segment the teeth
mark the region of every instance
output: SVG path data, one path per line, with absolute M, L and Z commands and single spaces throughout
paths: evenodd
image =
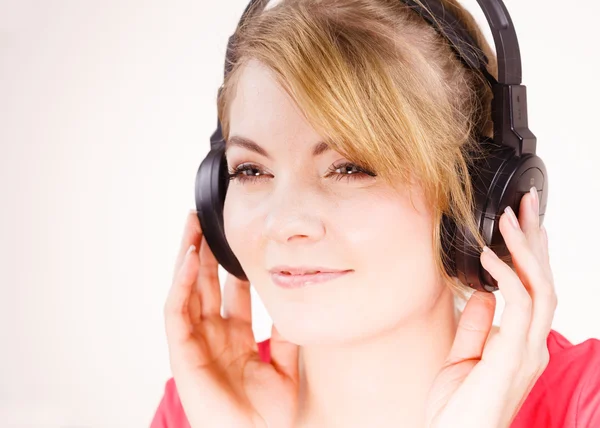
M 319 271 L 308 271 L 306 272 L 302 273 L 304 274 L 315 274 L 321 272 Z M 287 271 L 282 271 L 282 273 L 289 275 L 291 275 L 291 273 Z

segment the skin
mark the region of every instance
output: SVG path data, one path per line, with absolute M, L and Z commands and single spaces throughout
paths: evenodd
M 228 276 L 221 296 L 216 260 L 204 240 L 195 213 L 190 213 L 175 270 L 173 285 L 164 307 L 171 366 L 181 401 L 191 426 L 290 427 L 316 426 L 507 427 L 549 361 L 545 343 L 556 304 L 545 231 L 539 225 L 532 194 L 524 197 L 519 215 L 520 227 L 511 228 L 508 214 L 501 215 L 500 229 L 512 254 L 517 274 L 490 252 L 481 253 L 481 263 L 498 282 L 506 304 L 500 328 L 491 326 L 496 302 L 493 294 L 476 292 L 460 314 L 455 308 L 452 293 L 443 285 L 435 267 L 431 241 L 432 228 L 431 213 L 424 202 L 417 182 L 409 188 L 391 188 L 375 177 L 363 176 L 339 181 L 327 174 L 347 158 L 332 150 L 314 158 L 311 153 L 319 137 L 266 68 L 254 61 L 244 68 L 231 109 L 231 134 L 253 139 L 270 155 L 270 159 L 240 146 L 227 147 L 227 160 L 230 171 L 242 164 L 253 164 L 250 174 L 259 174 L 256 182 L 230 181 L 224 209 L 225 236 L 251 282 Z M 268 269 L 281 264 L 322 266 L 353 271 L 332 281 L 296 289 L 282 289 L 272 282 Z M 271 339 L 271 363 L 260 363 L 251 327 L 250 283 L 255 287 L 274 322 Z M 478 411 L 464 412 L 464 402 Z M 331 174 L 349 174 L 345 168 Z
M 351 181 L 325 177 L 329 168 L 348 160 L 333 150 L 313 159 L 311 151 L 321 138 L 306 121 L 293 102 L 260 63 L 252 62 L 243 72 L 230 112 L 231 134 L 247 137 L 261 145 L 271 156 L 272 161 L 237 145 L 227 149 L 227 157 L 230 170 L 243 163 L 254 163 L 263 175 L 257 183 L 231 181 L 225 202 L 224 219 L 227 239 L 281 334 L 288 340 L 301 346 L 303 401 L 301 405 L 305 424 L 315 426 L 332 426 L 334 420 L 342 426 L 368 426 L 366 419 L 380 414 L 382 423 L 391 419 L 417 421 L 429 387 L 449 351 L 457 323 L 453 297 L 436 272 L 430 238 L 433 232 L 431 215 L 416 185 L 412 190 L 413 208 L 408 188 L 394 189 L 379 179 L 362 174 Z M 330 282 L 295 290 L 282 289 L 272 282 L 268 270 L 279 264 L 320 266 L 354 270 L 351 274 Z

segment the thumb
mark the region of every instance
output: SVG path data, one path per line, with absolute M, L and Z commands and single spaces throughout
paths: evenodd
M 298 383 L 298 366 L 299 346 L 286 340 L 278 331 L 275 325 L 273 323 L 270 341 L 270 350 L 271 362 L 277 370 L 279 372 L 289 377 L 294 383 Z
M 472 359 L 481 359 L 484 347 L 491 329 L 496 306 L 496 299 L 493 293 L 476 290 L 471 296 L 466 305 L 460 318 L 454 341 L 451 350 L 447 359 L 447 364 L 454 364 L 463 360 Z

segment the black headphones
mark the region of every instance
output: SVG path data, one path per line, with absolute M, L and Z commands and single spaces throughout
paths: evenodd
M 537 188 L 540 204 L 540 223 L 542 225 L 547 203 L 548 178 L 544 162 L 536 154 L 536 138 L 528 127 L 526 86 L 521 85 L 522 75 L 519 44 L 511 18 L 502 0 L 477 0 L 485 15 L 491 28 L 495 43 L 498 63 L 498 81 L 486 69 L 488 59 L 455 16 L 436 0 L 420 0 L 427 8 L 412 0 L 400 0 L 420 15 L 441 34 L 451 42 L 451 46 L 465 66 L 479 71 L 485 76 L 493 91 L 492 116 L 494 127 L 494 138 L 480 137 L 479 142 L 491 154 L 484 159 L 476 161 L 470 171 L 475 198 L 475 219 L 486 243 L 501 257 L 510 254 L 499 230 L 499 218 L 509 204 L 518 215 L 521 199 L 533 185 Z M 195 185 L 195 200 L 199 220 L 207 242 L 217 260 L 229 273 L 243 280 L 248 279 L 225 238 L 223 219 L 223 208 L 229 181 L 221 125 L 218 120 L 216 130 L 210 138 L 211 149 L 198 168 Z M 477 290 L 492 292 L 498 290 L 497 281 L 480 265 L 478 244 L 469 232 L 444 215 L 443 220 L 442 246 L 451 261 L 445 265 L 449 275 L 458 277 L 461 282 Z M 255 6 L 262 12 L 269 0 L 251 0 L 240 19 L 238 29 Z M 225 64 L 225 76 L 231 71 L 235 34 L 229 38 Z

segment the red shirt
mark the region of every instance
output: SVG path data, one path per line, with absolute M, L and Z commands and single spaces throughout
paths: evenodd
M 547 340 L 550 357 L 549 364 L 534 386 L 512 423 L 510 428 L 600 428 L 600 340 L 591 338 L 575 346 L 555 330 L 551 330 Z M 164 394 L 149 428 L 190 428 L 176 390 L 174 379 L 170 378 L 166 383 Z M 269 339 L 258 344 L 261 360 L 266 362 L 270 361 Z

